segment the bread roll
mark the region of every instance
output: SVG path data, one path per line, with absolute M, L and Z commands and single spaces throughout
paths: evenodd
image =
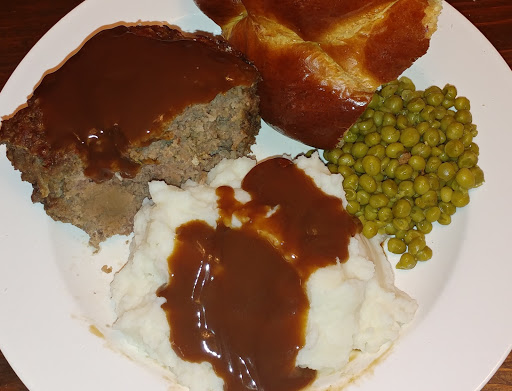
M 441 0 L 195 0 L 203 12 L 221 26 L 224 36 L 256 65 L 263 78 L 259 86 L 262 119 L 290 137 L 314 147 L 328 149 L 336 146 L 345 132 L 363 112 L 374 92 L 380 85 L 396 78 L 418 58 L 427 52 L 431 35 L 436 30 L 437 18 L 441 8 Z

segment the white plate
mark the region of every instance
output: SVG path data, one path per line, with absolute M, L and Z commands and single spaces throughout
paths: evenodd
M 388 357 L 371 372 L 346 389 L 355 391 L 386 390 L 405 391 L 459 390 L 468 391 L 480 389 L 505 358 L 512 345 L 512 261 L 508 245 L 512 238 L 512 228 L 509 211 L 511 186 L 506 175 L 512 142 L 509 121 L 512 72 L 490 43 L 466 19 L 445 3 L 438 32 L 434 35 L 429 52 L 407 72 L 421 89 L 432 84 L 454 83 L 461 94 L 471 98 L 473 116 L 480 132 L 477 141 L 481 148 L 481 165 L 486 175 L 486 185 L 472 192 L 470 205 L 455 215 L 454 222 L 448 227 L 437 226 L 427 239 L 434 250 L 434 258 L 410 271 L 397 271 L 397 284 L 418 300 L 420 309 L 415 320 Z M 0 348 L 28 388 L 33 391 L 130 390 L 166 390 L 170 387 L 162 375 L 132 361 L 111 348 L 107 337 L 113 320 L 108 295 L 109 283 L 114 275 L 100 271 L 103 264 L 118 269 L 127 258 L 127 237 L 117 237 L 107 242 L 99 254 L 93 254 L 83 233 L 70 225 L 54 222 L 46 216 L 41 206 L 30 203 L 31 186 L 22 182 L 5 157 L 5 147 L 0 148 L 0 217 Z M 39 41 L 14 72 L 0 95 L 0 116 L 8 115 L 24 102 L 45 71 L 56 66 L 90 34 L 99 27 L 120 21 L 166 21 L 190 30 L 207 29 L 219 32 L 215 25 L 201 14 L 190 0 L 87 0 L 64 18 Z M 280 153 L 294 154 L 306 148 L 264 127 L 255 150 L 259 157 Z M 101 331 L 107 338 L 95 336 L 91 325 Z

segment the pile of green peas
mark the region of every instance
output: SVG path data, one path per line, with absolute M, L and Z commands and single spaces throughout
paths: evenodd
M 363 223 L 362 233 L 369 239 L 378 234 L 386 234 L 391 236 L 387 242 L 389 252 L 401 255 L 396 267 L 400 269 L 410 269 L 416 266 L 417 262 L 429 260 L 432 256 L 432 249 L 426 245 L 425 235 L 431 232 L 433 223 L 448 225 L 457 209 L 466 206 L 470 200 L 468 191 L 484 183 L 484 175 L 478 164 L 479 148 L 474 139 L 478 133 L 470 111 L 470 102 L 466 97 L 458 96 L 456 87 L 448 84 L 442 89 L 434 85 L 422 91 L 417 91 L 413 82 L 407 76 L 384 85 L 373 97 L 366 110 L 356 123 L 347 131 L 339 148 L 323 151 L 330 172 L 343 174 L 343 185 L 348 203 L 346 209 Z

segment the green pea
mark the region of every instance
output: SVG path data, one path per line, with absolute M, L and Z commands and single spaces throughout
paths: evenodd
M 457 173 L 455 177 L 455 179 L 460 186 L 467 189 L 473 188 L 475 186 L 476 182 L 475 178 L 473 174 L 469 168 L 461 168 Z
M 349 214 L 354 215 L 358 212 L 360 211 L 361 207 L 359 203 L 355 200 L 351 200 L 347 202 L 347 204 L 346 209 Z
M 406 245 L 405 242 L 399 239 L 395 238 L 391 238 L 388 240 L 387 247 L 389 252 L 396 254 L 400 254 L 404 253 L 406 249 Z
M 439 146 L 441 147 L 436 146 L 431 148 L 431 156 L 437 157 L 440 159 L 441 159 L 440 157 L 444 152 L 444 146 Z
M 425 216 L 427 221 L 432 222 L 434 222 L 438 220 L 441 214 L 441 211 L 439 207 L 438 206 L 434 206 L 429 208 L 425 211 Z
M 472 144 L 474 136 L 469 132 L 464 132 L 461 138 L 460 139 L 463 144 L 466 147 L 468 147 Z
M 397 230 L 392 223 L 393 222 L 389 222 L 385 225 L 384 230 L 384 232 L 388 235 L 395 235 L 397 231 Z
M 475 166 L 478 162 L 478 155 L 473 152 L 473 151 L 469 150 L 465 150 L 458 158 L 457 161 L 457 165 L 461 168 L 470 168 Z
M 468 124 L 472 122 L 472 115 L 470 111 L 468 110 L 458 110 L 455 115 L 455 120 L 462 123 L 463 124 Z
M 415 206 L 412 207 L 410 215 L 412 220 L 417 224 L 422 221 L 425 220 L 425 216 L 422 208 L 419 207 L 415 205 Z
M 381 132 L 381 140 L 387 144 L 389 144 L 397 142 L 400 138 L 400 131 L 393 126 L 389 125 L 390 126 L 386 126 L 382 127 Z
M 376 156 L 370 155 L 366 155 L 362 160 L 362 164 L 365 171 L 368 175 L 373 176 L 378 175 L 376 174 L 380 173 L 381 168 L 381 164 L 380 160 Z
M 416 257 L 413 255 L 409 253 L 405 253 L 403 254 L 402 254 L 399 261 L 396 265 L 397 270 L 398 269 L 409 270 L 415 267 L 417 263 Z
M 375 111 L 371 108 L 367 108 L 364 113 L 363 113 L 361 117 L 362 119 L 366 119 L 373 118 Z
M 347 167 L 352 167 L 355 163 L 354 157 L 350 154 L 348 153 L 344 153 L 346 154 L 341 155 L 338 160 L 338 165 L 349 166 Z
M 408 89 L 404 89 L 400 94 L 400 95 L 405 103 L 406 101 L 406 103 L 413 99 L 418 97 L 418 92 Z
M 416 254 L 426 246 L 425 239 L 422 237 L 418 237 L 416 238 L 415 238 L 410 242 L 408 246 L 408 250 L 411 254 L 415 255 Z
M 381 172 L 384 172 L 387 167 L 389 164 L 391 160 L 389 157 L 385 156 L 381 160 Z
M 418 261 L 426 261 L 432 258 L 433 252 L 432 254 L 432 249 L 428 246 L 426 246 L 416 254 L 416 257 Z
M 372 146 L 368 151 L 367 155 L 371 155 L 376 157 L 380 160 L 385 158 L 386 156 L 386 149 L 383 145 L 379 144 Z
M 411 150 L 411 154 L 414 156 L 420 156 L 425 159 L 429 159 L 431 152 L 431 147 L 427 144 L 421 143 L 417 143 Z
M 369 147 L 374 146 L 379 144 L 381 140 L 381 136 L 378 132 L 374 131 L 374 132 L 369 133 L 365 136 L 364 141 Z
M 453 215 L 456 211 L 456 207 L 450 202 L 440 202 L 439 205 L 440 210 L 441 208 L 442 214 Z M 453 195 L 452 193 L 452 197 L 453 199 Z
M 346 142 L 355 142 L 357 139 L 357 134 L 353 133 L 352 131 L 347 131 L 349 132 L 346 132 L 343 138 L 343 141 Z
M 417 223 L 417 227 L 420 232 L 424 234 L 427 234 L 431 232 L 433 227 L 431 222 L 429 222 L 429 221 L 425 219 Z
M 408 180 L 403 180 L 405 181 L 400 182 L 398 186 L 398 190 L 399 194 L 403 197 L 413 197 L 414 195 L 414 185 L 412 181 Z
M 395 178 L 399 180 L 403 181 L 411 178 L 414 170 L 413 169 L 410 165 L 406 163 L 407 164 L 402 164 L 398 166 L 395 170 Z
M 344 143 L 341 147 L 342 150 L 344 154 L 351 154 L 353 143 L 349 143 Z
M 349 132 L 351 132 L 357 135 L 358 133 L 359 135 L 359 122 L 354 123 L 351 127 L 350 126 Z
M 446 131 L 448 127 L 451 123 L 456 122 L 453 116 L 449 115 L 448 115 L 449 113 L 453 113 L 453 111 L 448 110 L 446 113 L 448 114 L 447 115 L 441 119 L 439 128 L 444 131 Z
M 430 127 L 437 129 L 439 129 L 441 124 L 440 121 L 436 120 L 429 122 Z
M 442 93 L 442 89 L 440 87 L 433 85 L 434 86 L 430 86 L 424 90 L 423 95 L 424 96 L 426 97 L 430 95 L 430 94 L 437 93 Z
M 414 239 L 417 238 L 422 238 L 424 241 L 424 234 L 417 230 L 412 229 L 408 231 L 407 230 L 406 236 L 405 234 L 404 240 L 407 245 Z
M 390 179 L 386 179 L 382 184 L 382 191 L 387 197 L 392 198 L 398 193 L 398 186 L 395 181 L 394 181 Z
M 391 158 L 398 158 L 405 150 L 405 148 L 403 144 L 397 142 L 393 142 L 386 147 L 386 156 L 390 157 Z
M 377 233 L 378 232 L 378 228 L 377 224 L 373 221 L 368 221 L 363 227 L 362 232 L 365 237 L 370 238 L 374 237 Z
M 427 180 L 428 178 L 429 184 L 431 189 L 436 191 L 440 189 L 441 187 L 440 179 L 433 173 L 428 173 L 426 176 Z
M 448 181 L 453 178 L 456 174 L 456 167 L 450 162 L 445 162 L 440 164 L 437 170 L 437 174 L 439 178 L 445 181 Z
M 351 175 L 355 174 L 355 170 L 351 167 L 345 166 L 335 166 L 338 169 L 332 173 L 336 173 L 336 172 L 340 174 L 345 178 Z
M 483 184 L 485 180 L 484 178 L 484 174 L 482 170 L 479 166 L 474 166 L 476 167 L 471 167 L 470 169 L 473 174 L 475 178 L 475 186 L 473 187 L 478 187 L 482 185 Z
M 450 161 L 450 158 L 447 153 L 443 150 L 438 156 L 439 158 L 442 162 L 446 162 Z
M 379 127 L 382 126 L 384 116 L 384 112 L 380 111 L 376 111 L 373 116 L 373 119 L 375 126 Z
M 378 218 L 379 220 L 384 222 L 388 222 L 392 220 L 393 216 L 391 208 L 385 206 L 379 209 L 377 215 L 378 213 Z
M 355 174 L 349 176 L 344 178 L 343 183 L 343 188 L 346 189 L 350 189 L 357 190 L 359 179 L 359 177 Z
M 434 147 L 438 145 L 440 140 L 439 137 L 439 132 L 438 130 L 434 128 L 429 128 L 423 135 L 423 141 L 428 145 L 431 147 Z
M 446 84 L 442 91 L 446 98 L 453 99 L 455 99 L 457 95 L 457 90 L 455 86 L 448 84 Z
M 394 217 L 399 218 L 403 218 L 409 215 L 411 211 L 411 205 L 408 201 L 403 199 L 399 199 L 394 205 L 392 208 L 392 210 Z
M 412 80 L 406 76 L 401 76 L 399 79 L 399 88 L 413 90 L 411 91 L 415 91 L 416 88 Z
M 394 218 L 393 220 L 393 224 L 398 231 L 407 231 L 409 228 L 409 223 L 406 219 L 402 218 Z M 394 235 L 399 239 L 403 239 L 402 238 L 398 236 Z
M 397 229 L 397 231 L 395 233 L 395 238 L 399 239 L 400 240 L 404 240 L 405 236 L 406 233 L 408 229 L 407 226 L 407 222 L 403 219 L 394 219 L 393 224 L 398 224 L 394 222 L 398 220 L 403 220 L 403 224 L 402 223 L 398 223 L 399 225 L 403 225 L 404 227 L 403 229 Z
M 456 158 L 460 156 L 464 151 L 464 146 L 460 140 L 451 140 L 446 143 L 445 147 L 445 151 L 447 155 L 451 158 Z
M 426 166 L 426 162 L 424 158 L 418 155 L 414 155 L 409 158 L 408 163 L 415 171 L 420 171 L 420 172 L 424 170 Z
M 399 163 L 397 159 L 391 159 L 388 165 L 385 170 L 385 175 L 389 177 L 390 178 L 394 178 L 395 176 L 395 171 L 396 169 L 399 165 Z
M 442 225 L 449 225 L 451 222 L 451 216 L 445 213 L 442 213 L 439 219 L 438 218 L 438 223 Z
M 377 188 L 377 184 L 374 178 L 368 174 L 364 174 L 359 177 L 359 184 L 363 190 L 367 191 L 369 193 L 374 193 Z
M 436 206 L 437 204 L 437 192 L 433 190 L 430 190 L 425 193 L 426 194 L 421 195 L 421 198 L 424 203 L 424 204 L 426 207 L 431 206 Z
M 442 92 L 440 90 L 439 92 L 435 92 L 431 93 L 426 96 L 427 103 L 432 106 L 440 106 L 445 98 Z
M 355 190 L 351 189 L 347 189 L 346 191 L 345 189 L 345 199 L 346 197 L 347 201 L 351 201 L 356 200 L 356 198 L 357 194 Z
M 382 124 L 383 127 L 387 126 L 391 126 L 394 127 L 396 123 L 396 117 L 391 113 L 384 113 Z
M 462 123 L 454 121 L 455 122 L 450 123 L 446 128 L 446 137 L 450 140 L 459 139 L 463 136 L 464 130 L 464 126 Z
M 393 95 L 384 100 L 384 105 L 387 109 L 388 108 L 391 113 L 396 114 L 402 110 L 403 106 L 403 102 L 401 98 L 397 95 Z
M 425 106 L 425 101 L 421 98 L 414 98 L 416 99 L 412 99 L 407 105 L 407 109 L 410 111 L 408 112 L 419 113 Z
M 428 122 L 420 122 L 416 127 L 417 131 L 421 134 L 419 135 L 423 135 L 426 130 L 430 127 Z
M 434 120 L 435 119 L 434 114 L 434 107 L 430 105 L 426 105 L 422 111 L 421 111 L 419 116 L 423 121 L 427 121 L 429 122 Z
M 410 148 L 417 144 L 420 140 L 420 135 L 417 129 L 410 127 L 408 127 L 402 131 L 400 137 L 400 141 L 405 147 Z
M 369 201 L 369 205 L 377 209 L 385 207 L 389 202 L 389 200 L 387 196 L 381 193 L 379 194 L 375 194 L 371 195 Z
M 409 126 L 418 124 L 422 120 L 421 115 L 420 113 L 408 112 L 406 115 L 406 116 Z M 403 130 L 405 128 L 399 128 Z
M 384 101 L 384 98 L 382 97 L 378 94 L 374 94 L 369 104 L 368 105 L 369 108 L 376 109 L 380 107 Z
M 375 126 L 372 119 L 366 119 L 368 120 L 361 121 L 359 124 L 359 130 L 361 134 L 365 135 L 373 131 L 373 130 Z
M 377 210 L 369 205 L 365 205 L 364 210 L 364 216 L 367 221 L 372 221 L 377 219 Z
M 426 192 L 430 190 L 430 184 L 428 179 L 424 176 L 419 176 L 415 178 L 414 183 L 414 190 L 417 194 L 422 195 L 426 193 Z
M 427 161 L 425 169 L 425 172 L 430 173 L 437 172 L 438 169 L 442 162 L 441 161 L 438 157 L 434 156 L 431 156 Z
M 361 158 L 365 156 L 369 148 L 365 143 L 361 142 L 357 142 L 353 144 L 351 153 L 355 159 Z
M 470 110 L 470 100 L 465 97 L 460 96 L 455 99 L 455 109 L 458 110 Z
M 323 154 L 324 159 L 328 162 L 335 164 L 337 164 L 339 158 L 343 153 L 343 151 L 339 148 L 334 148 L 336 149 L 329 150 L 325 150 Z
M 307 151 L 304 155 L 306 157 L 310 158 L 313 154 L 313 153 L 317 152 L 317 149 L 311 149 Z
M 360 158 L 358 158 L 355 162 L 353 166 L 354 169 L 356 173 L 363 174 L 365 172 L 362 163 L 362 159 Z
M 436 107 L 435 108 L 433 112 L 434 116 L 434 118 L 437 120 L 441 120 L 445 117 L 446 113 L 446 109 L 442 106 L 440 105 Z
M 469 194 L 458 191 L 454 191 L 452 195 L 452 198 L 451 203 L 456 207 L 463 207 L 467 205 L 470 201 Z
M 328 162 L 327 167 L 331 173 L 336 173 L 338 172 L 338 168 L 337 164 L 329 163 Z
M 364 190 L 358 190 L 356 194 L 356 199 L 359 203 L 359 204 L 363 206 L 369 204 L 370 194 Z
M 398 129 L 402 130 L 408 127 L 409 125 L 409 121 L 407 117 L 405 115 L 401 114 L 397 117 L 396 121 L 396 125 L 395 125 Z
M 456 100 L 452 99 L 445 98 L 442 103 L 442 106 L 448 109 L 454 106 L 455 101 Z
M 441 188 L 440 193 L 440 197 L 442 201 L 443 202 L 447 203 L 451 201 L 451 198 L 454 190 L 447 186 L 445 186 Z
M 380 94 L 382 97 L 387 98 L 394 94 L 397 90 L 398 89 L 398 85 L 396 84 L 388 84 L 381 89 Z
M 478 155 L 479 155 L 479 147 L 476 143 L 472 143 L 469 147 L 469 150 L 473 152 Z

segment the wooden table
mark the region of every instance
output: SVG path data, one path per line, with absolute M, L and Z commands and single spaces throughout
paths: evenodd
M 44 33 L 50 29 L 58 20 L 83 0 L 0 0 L 0 89 L 2 88 L 15 68 L 25 55 Z M 482 33 L 489 39 L 512 68 L 512 0 L 447 0 L 479 28 Z M 512 391 L 512 353 L 505 361 L 499 370 L 483 389 L 485 391 Z M 21 391 L 27 389 L 12 370 L 0 351 L 0 391 Z

